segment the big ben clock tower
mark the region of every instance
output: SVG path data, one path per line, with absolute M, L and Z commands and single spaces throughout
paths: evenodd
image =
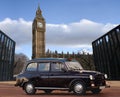
M 32 27 L 32 59 L 37 58 L 45 57 L 45 32 L 46 26 L 45 25 L 45 21 L 42 15 L 42 12 L 39 6 L 38 7 L 38 8 L 36 12 L 36 15 L 33 22 Z

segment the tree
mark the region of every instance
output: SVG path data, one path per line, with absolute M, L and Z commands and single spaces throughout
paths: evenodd
M 21 53 L 19 54 L 15 54 L 14 68 L 14 74 L 19 74 L 22 70 L 26 61 L 30 60 L 29 59 L 25 54 Z

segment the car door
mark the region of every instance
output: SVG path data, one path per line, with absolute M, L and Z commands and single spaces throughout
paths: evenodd
M 37 63 L 35 62 L 30 62 L 32 63 L 28 63 L 25 70 L 24 74 L 25 78 L 29 80 L 34 79 L 38 78 L 37 77 L 37 73 L 38 75 L 37 70 Z
M 68 82 L 67 77 L 68 73 L 62 70 L 62 68 L 66 68 L 65 67 L 64 63 L 60 62 L 51 62 L 51 66 L 49 76 L 49 86 L 54 87 L 65 87 L 66 84 L 67 86 L 67 80 Z
M 40 62 L 39 61 L 38 66 L 39 80 L 39 87 L 48 87 L 48 83 L 49 79 L 48 78 L 50 67 L 50 63 L 48 62 Z

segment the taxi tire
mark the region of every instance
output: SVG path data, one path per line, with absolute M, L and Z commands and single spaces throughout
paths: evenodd
M 34 83 L 29 82 L 27 83 L 26 83 L 24 88 L 25 92 L 29 95 L 32 95 L 36 93 L 36 90 L 33 84 Z
M 53 90 L 48 89 L 46 90 L 43 91 L 47 94 L 50 94 Z
M 85 95 L 86 93 L 86 87 L 84 83 L 80 81 L 76 82 L 73 84 L 73 90 L 74 94 L 79 95 Z

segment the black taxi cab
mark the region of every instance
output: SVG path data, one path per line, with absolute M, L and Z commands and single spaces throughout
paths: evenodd
M 61 58 L 41 58 L 39 59 L 34 59 L 27 62 L 21 73 L 16 76 L 16 82 L 15 86 L 19 86 L 23 88 L 23 89 L 27 94 L 31 95 L 36 93 L 36 90 L 42 90 L 46 93 L 50 93 L 54 90 L 64 90 L 75 93 L 77 95 L 83 95 L 87 92 L 85 91 L 91 91 L 91 92 L 96 94 L 101 92 L 101 90 L 107 87 L 106 81 L 107 75 L 96 71 L 92 71 L 84 70 L 81 65 L 78 61 L 69 59 Z

